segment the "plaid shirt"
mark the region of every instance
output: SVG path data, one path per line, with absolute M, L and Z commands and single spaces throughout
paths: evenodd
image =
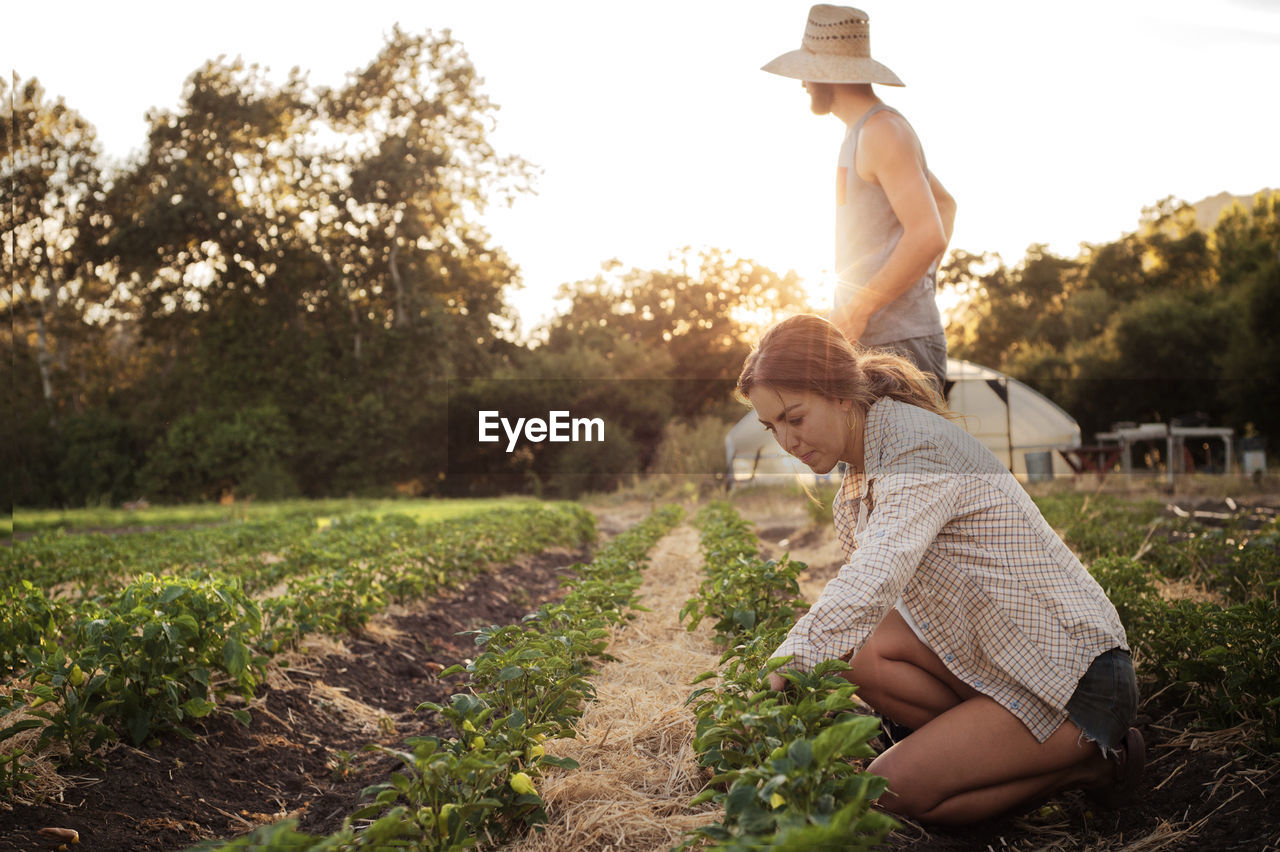
M 793 664 L 802 670 L 860 649 L 896 602 L 920 636 L 957 677 L 1007 708 L 1043 743 L 1066 717 L 1064 708 L 1094 657 L 1114 647 L 1127 648 L 1123 627 L 1104 591 L 1048 524 L 1021 485 L 990 451 L 956 424 L 916 406 L 882 398 L 869 409 L 864 436 L 865 473 L 847 472 L 834 501 L 834 524 L 847 561 L 807 613 L 798 620 L 773 656 L 794 655 Z

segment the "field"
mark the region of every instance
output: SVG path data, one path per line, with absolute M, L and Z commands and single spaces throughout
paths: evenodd
M 688 492 L 667 499 L 618 497 L 580 504 L 515 501 L 240 505 L 18 517 L 13 545 L 0 552 L 0 584 L 11 590 L 0 604 L 0 848 L 55 848 L 41 828 L 73 829 L 90 849 L 463 847 L 470 842 L 520 849 L 669 849 L 684 843 L 740 848 L 1039 849 L 1280 849 L 1280 637 L 1280 526 L 1272 500 L 1257 497 L 1133 498 L 1070 492 L 1042 493 L 1039 506 L 1108 590 L 1125 622 L 1142 681 L 1149 770 L 1140 801 L 1118 813 L 1092 812 L 1078 793 L 1065 794 L 1033 811 L 958 831 L 891 822 L 868 805 L 880 789 L 862 770 L 879 730 L 836 678 L 813 675 L 788 703 L 757 694 L 758 672 L 777 637 L 840 565 L 828 514 L 801 495 L 776 491 L 741 492 L 728 504 Z

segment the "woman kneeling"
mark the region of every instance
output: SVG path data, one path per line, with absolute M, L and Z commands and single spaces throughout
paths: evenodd
M 1044 519 L 1021 485 L 990 451 L 951 420 L 930 379 L 898 355 L 856 350 L 833 325 L 816 316 L 796 316 L 771 327 L 745 362 L 737 389 L 783 448 L 820 475 L 847 464 L 834 504 L 834 522 L 846 562 L 775 652 L 803 670 L 835 657 L 850 661 L 846 677 L 859 686 L 858 694 L 882 716 L 913 731 L 875 758 L 868 770 L 890 781 L 880 806 L 903 816 L 936 823 L 971 823 L 1081 787 L 1103 806 L 1117 807 L 1131 796 L 1144 766 L 1144 745 L 1136 728 L 1137 686 L 1123 628 L 1106 594 Z M 782 690 L 786 681 L 775 672 L 769 686 Z

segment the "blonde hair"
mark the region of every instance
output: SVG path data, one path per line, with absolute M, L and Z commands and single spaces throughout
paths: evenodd
M 849 399 L 863 413 L 880 399 L 889 398 L 922 408 L 945 417 L 951 416 L 934 380 L 904 357 L 888 352 L 855 348 L 834 325 L 822 317 L 807 314 L 793 316 L 779 322 L 768 329 L 745 361 L 737 383 L 736 396 L 748 404 L 747 396 L 755 386 L 764 385 L 794 392 L 812 392 L 833 400 Z

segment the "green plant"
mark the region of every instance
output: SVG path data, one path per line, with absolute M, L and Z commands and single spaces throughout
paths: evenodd
M 28 770 L 31 761 L 24 760 L 26 752 L 21 749 L 17 749 L 5 754 L 0 754 L 0 799 L 8 799 L 23 789 L 25 785 L 32 781 L 36 780 L 36 776 Z M 0 730 L 0 744 L 10 735 L 10 728 Z
M 331 752 L 329 758 L 326 763 L 332 774 L 332 781 L 338 782 L 346 779 L 350 773 L 354 755 L 351 751 L 340 749 Z
M 267 489 L 256 495 L 264 499 L 276 499 L 295 495 L 298 488 L 284 468 L 295 443 L 294 433 L 283 413 L 274 405 L 267 404 L 230 411 L 201 410 L 180 416 L 149 449 L 146 462 L 136 478 L 148 494 L 181 499 L 216 499 L 224 491 L 240 490 L 249 485 Z
M 522 624 L 474 630 L 477 645 L 486 649 L 467 667 L 459 665 L 445 670 L 442 675 L 465 671 L 470 675 L 471 688 L 499 707 L 522 714 L 532 725 L 553 736 L 571 736 L 573 723 L 581 715 L 583 702 L 594 698 L 594 688 L 586 676 L 591 672 L 585 660 L 603 653 L 608 633 L 599 627 L 588 631 L 572 629 L 551 633 L 541 631 L 535 618 Z
M 686 602 L 679 613 L 681 620 L 689 618 L 688 629 L 692 631 L 708 614 L 717 618 L 714 628 L 719 641 L 732 646 L 739 641 L 790 626 L 799 610 L 807 606 L 799 595 L 798 575 L 807 567 L 804 563 L 791 561 L 785 554 L 780 560 L 761 560 L 748 525 L 729 504 L 721 502 L 709 505 L 698 516 L 703 531 L 704 561 L 707 578 L 700 586 L 698 595 Z
M 721 658 L 719 672 L 705 672 L 694 684 L 719 677 L 719 688 L 701 687 L 689 696 L 697 720 L 694 744 L 701 763 L 716 773 L 692 803 L 716 801 L 725 807 L 722 820 L 691 831 L 685 849 L 697 842 L 711 842 L 725 849 L 811 848 L 811 844 L 844 848 L 871 848 L 898 824 L 888 816 L 871 811 L 869 806 L 885 789 L 884 779 L 864 773 L 856 761 L 873 755 L 867 741 L 878 733 L 879 720 L 863 712 L 853 700 L 855 687 L 838 673 L 849 667 L 840 660 L 825 661 L 809 673 L 786 669 L 790 658 L 770 658 L 801 606 L 792 565 L 786 558 L 776 563 L 762 561 L 747 526 L 728 504 L 713 504 L 699 515 L 707 577 L 698 597 L 681 609 L 696 624 L 703 618 L 715 618 L 719 640 L 731 646 Z M 777 671 L 788 683 L 783 693 L 766 688 L 767 676 Z
M 214 699 L 233 691 L 248 702 L 262 676 L 265 659 L 253 655 L 247 642 L 260 628 L 260 610 L 235 581 L 179 579 L 144 575 L 125 589 L 119 601 L 82 627 L 82 645 L 105 681 L 105 699 L 94 708 L 108 718 L 118 718 L 134 744 L 140 744 L 156 726 L 171 726 L 184 735 L 191 735 L 182 722 L 207 715 L 217 707 Z M 231 715 L 248 725 L 248 711 L 237 708 Z M 215 685 L 213 674 L 221 674 L 224 679 Z
M 1157 591 L 1154 569 L 1132 558 L 1112 555 L 1096 559 L 1089 568 L 1117 609 L 1141 675 L 1152 693 L 1167 693 L 1194 710 L 1199 724 L 1208 728 L 1232 727 L 1243 722 L 1257 723 L 1257 741 L 1271 752 L 1280 747 L 1280 699 L 1275 694 L 1275 685 L 1280 679 L 1280 614 L 1270 597 L 1257 597 L 1225 607 L 1214 603 L 1185 600 L 1165 601 Z
M 102 745 L 115 738 L 114 732 L 100 721 L 105 703 L 102 696 L 108 677 L 96 670 L 97 661 L 87 657 L 73 662 L 60 648 L 43 646 L 30 649 L 35 684 L 25 691 L 27 713 L 39 722 L 26 727 L 42 726 L 37 750 L 52 742 L 63 742 L 68 750 L 68 764 L 74 766 L 93 755 Z
M 374 744 L 371 749 L 396 756 L 403 766 L 386 781 L 365 790 L 375 800 L 346 819 L 343 830 L 320 846 L 317 839 L 298 833 L 294 824 L 259 829 L 249 836 L 223 848 L 297 844 L 298 848 L 370 848 L 463 849 L 478 843 L 497 844 L 546 819 L 535 781 L 544 765 L 574 768 L 574 761 L 547 756 L 541 742 L 550 734 L 573 736 L 572 721 L 593 691 L 584 675 L 589 672 L 589 659 L 605 656 L 605 625 L 622 622 L 633 599 L 645 554 L 682 516 L 678 507 L 664 507 L 602 548 L 590 564 L 574 566 L 573 589 L 561 603 L 546 605 L 517 625 L 475 631 L 481 651 L 471 665 L 453 667 L 443 673 L 469 672 L 473 693 L 453 694 L 448 704 L 423 703 L 418 709 L 434 712 L 454 729 L 456 736 L 413 738 L 400 750 Z M 475 540 L 475 552 L 506 548 L 512 542 Z M 574 533 L 584 534 L 595 527 L 579 519 Z M 369 821 L 363 829 L 354 828 L 355 821 Z
M 404 768 L 392 774 L 389 781 L 367 788 L 365 793 L 375 795 L 374 803 L 354 812 L 351 820 L 371 819 L 369 826 L 357 835 L 357 847 L 379 848 L 393 841 L 404 841 L 416 848 L 426 850 L 466 848 L 477 844 L 484 835 L 486 825 L 504 802 L 490 795 L 502 786 L 509 773 L 507 761 L 511 756 L 485 748 L 471 749 L 458 741 L 443 741 L 436 738 L 415 738 L 408 741 L 408 751 L 377 746 L 378 751 L 398 757 Z M 533 817 L 543 813 L 541 800 L 534 794 L 517 794 L 529 796 L 518 804 Z
M 50 598 L 28 580 L 21 580 L 17 585 L 9 587 L 0 601 L 0 679 L 10 678 L 28 667 L 30 648 L 39 647 L 52 637 L 56 637 L 60 627 L 70 613 L 67 606 Z
M 711 783 L 731 782 L 736 771 L 760 765 L 779 748 L 795 740 L 808 738 L 832 724 L 834 719 L 849 714 L 868 715 L 851 699 L 856 687 L 837 674 L 849 667 L 840 660 L 826 661 L 809 673 L 785 669 L 788 658 L 759 659 L 760 646 L 773 644 L 771 639 L 764 643 L 754 643 L 754 654 L 742 645 L 725 655 L 733 658 L 723 672 L 720 689 L 703 688 L 694 692 L 688 700 L 694 707 L 697 724 L 694 745 L 701 763 L 718 773 Z M 786 693 L 764 688 L 764 677 L 778 670 L 789 683 Z M 715 675 L 709 671 L 700 676 L 695 682 Z
M 1129 556 L 1112 556 L 1099 557 L 1088 569 L 1110 599 L 1127 631 L 1148 619 L 1152 602 L 1158 600 L 1153 573 L 1149 567 Z
M 23 759 L 26 751 L 5 746 L 6 741 L 25 731 L 42 727 L 43 721 L 36 718 L 27 718 L 14 721 L 0 729 L 0 799 L 8 799 L 29 782 L 35 780 L 35 775 L 27 771 L 30 762 Z M 25 695 L 22 690 L 13 689 L 0 694 L 0 720 L 3 720 L 21 708 Z
M 189 852 L 201 852 L 205 850 L 253 850 L 257 852 L 264 850 L 290 850 L 294 852 L 328 852 L 351 849 L 355 841 L 355 830 L 347 826 L 330 836 L 313 836 L 297 830 L 297 820 L 290 818 L 277 823 L 261 826 L 249 833 L 231 840 L 209 839 L 189 848 Z
M 729 790 L 723 797 L 725 812 L 724 822 L 698 828 L 694 834 L 727 849 L 808 848 L 800 844 L 815 841 L 833 842 L 843 849 L 870 849 L 878 845 L 898 824 L 889 816 L 869 810 L 869 805 L 885 791 L 888 783 L 882 778 L 862 772 L 849 758 L 870 756 L 872 752 L 866 741 L 879 731 L 877 718 L 853 715 L 828 725 L 812 737 L 796 737 L 774 748 L 766 762 L 733 772 Z
M 1196 710 L 1201 724 L 1210 729 L 1231 727 L 1243 721 L 1256 723 L 1260 743 L 1269 751 L 1280 749 L 1280 696 L 1276 696 L 1276 685 L 1280 680 L 1280 613 L 1272 601 L 1260 598 L 1225 608 L 1211 603 L 1182 600 L 1148 610 L 1131 639 L 1140 651 L 1144 674 L 1153 675 L 1158 688 L 1171 688 Z

